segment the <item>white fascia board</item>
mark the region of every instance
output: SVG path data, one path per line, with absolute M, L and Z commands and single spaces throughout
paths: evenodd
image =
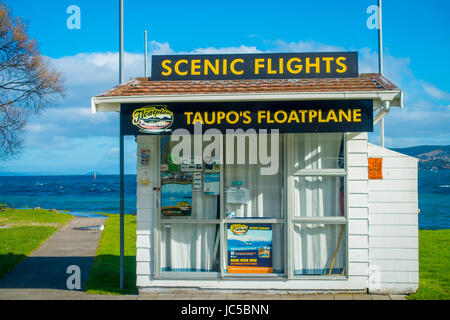
M 211 102 L 244 101 L 261 101 L 306 100 L 341 100 L 364 99 L 369 99 L 383 101 L 392 101 L 391 106 L 398 106 L 402 107 L 402 91 L 398 90 L 390 91 L 363 91 L 333 92 L 305 92 L 301 93 L 297 92 L 267 93 L 224 94 L 187 94 L 165 95 L 152 95 L 101 97 L 92 97 L 92 112 L 103 112 L 120 111 L 120 103 L 158 103 L 181 102 Z
M 116 102 L 114 103 L 100 103 L 96 104 L 97 108 L 96 111 L 99 112 L 120 112 L 120 103 Z M 124 103 L 129 103 L 127 102 L 121 102 Z
M 97 106 L 95 101 L 95 97 L 92 97 L 91 100 L 91 113 L 93 114 L 97 112 Z

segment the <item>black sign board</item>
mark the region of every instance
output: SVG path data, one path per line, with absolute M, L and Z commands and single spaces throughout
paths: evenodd
M 283 101 L 207 102 L 154 103 L 140 104 L 121 104 L 121 134 L 128 135 L 160 134 L 167 135 L 171 134 L 177 129 L 187 129 L 190 133 L 194 133 L 194 123 L 201 123 L 202 133 L 208 129 L 215 128 L 226 134 L 226 129 L 279 129 L 280 133 L 346 132 L 373 132 L 373 100 L 317 100 L 315 101 Z
M 182 80 L 225 80 L 248 79 L 290 79 L 313 78 L 353 78 L 358 77 L 358 52 L 327 52 L 325 53 L 284 53 L 262 54 L 232 54 L 210 55 L 152 55 L 152 75 L 151 80 L 159 81 Z

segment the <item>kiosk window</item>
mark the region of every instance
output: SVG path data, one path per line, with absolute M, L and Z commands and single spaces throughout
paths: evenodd
M 346 175 L 345 164 L 345 141 L 343 133 L 323 133 L 319 134 L 295 134 L 288 139 L 294 152 L 290 157 L 291 161 L 290 172 L 291 176 L 288 187 L 292 221 L 291 227 L 292 257 L 290 262 L 293 270 L 292 276 L 317 275 L 345 275 L 346 255 L 346 231 L 345 188 Z
M 294 212 L 295 216 L 304 217 L 335 217 L 344 216 L 345 211 L 344 204 L 344 178 L 337 176 L 309 176 L 301 177 L 297 176 L 294 179 L 295 186 L 293 191 L 294 193 Z
M 219 229 L 218 225 L 212 224 L 191 224 L 183 223 L 165 224 L 162 226 L 161 249 L 161 270 L 175 272 L 208 272 L 219 271 Z
M 305 169 L 309 170 L 320 169 L 344 169 L 344 156 L 343 133 L 307 133 L 305 134 L 293 134 L 293 141 L 294 169 L 298 170 Z
M 285 224 L 283 204 L 284 185 L 285 181 L 283 163 L 283 135 L 273 136 L 269 134 L 265 137 L 260 135 L 249 135 L 241 140 L 239 147 L 231 146 L 233 155 L 235 155 L 234 164 L 224 164 L 224 211 L 225 221 L 234 221 L 226 224 L 226 276 L 232 276 L 238 273 L 247 275 L 256 274 L 284 274 L 285 256 Z M 261 157 L 261 147 L 271 151 L 269 161 L 265 161 L 260 158 L 256 160 L 257 156 Z M 239 156 L 246 160 L 245 164 L 239 163 Z M 229 155 L 230 145 L 225 148 L 225 153 Z M 274 138 L 279 139 L 276 145 Z M 269 166 L 272 170 L 265 171 Z
M 225 197 L 225 216 L 228 218 L 276 218 L 283 219 L 282 204 L 282 197 L 284 181 L 282 171 L 275 175 L 260 175 L 261 165 L 225 165 L 224 169 Z
M 161 136 L 161 168 L 160 172 L 161 188 L 161 218 L 171 220 L 213 220 L 220 219 L 220 197 L 219 193 L 220 185 L 220 166 L 214 164 L 210 165 L 206 164 L 200 156 L 200 163 L 196 163 L 193 144 L 190 155 L 184 155 L 180 153 L 173 154 L 172 151 L 177 142 L 170 141 L 170 136 Z
M 218 272 L 220 257 L 220 230 L 219 226 L 220 216 L 220 167 L 213 164 L 209 165 L 200 159 L 200 163 L 195 159 L 193 145 L 189 155 L 172 152 L 176 144 L 169 136 L 161 136 L 160 140 L 161 162 L 160 174 L 161 186 L 159 228 L 160 250 L 160 271 L 165 272 Z
M 202 273 L 201 277 L 220 276 L 229 277 L 258 275 L 263 276 L 275 276 L 338 275 L 345 274 L 346 258 L 346 232 L 345 187 L 346 179 L 344 137 L 342 133 L 315 133 L 311 134 L 279 134 L 279 145 L 274 150 L 275 143 L 270 134 L 265 138 L 257 134 L 240 136 L 240 146 L 226 144 L 227 135 L 222 135 L 223 155 L 215 154 L 216 158 L 196 163 L 196 159 L 172 152 L 177 142 L 171 141 L 169 136 L 160 136 L 161 167 L 160 174 L 161 183 L 160 208 L 158 223 L 159 270 L 162 276 L 179 272 L 191 272 Z M 259 160 L 261 144 L 261 138 L 269 151 L 271 163 Z M 270 166 L 277 169 L 269 174 L 263 171 Z M 210 141 L 204 141 L 202 146 L 204 151 Z M 183 157 L 177 165 L 174 157 Z
M 293 247 L 294 253 L 293 257 L 294 271 L 294 275 L 340 275 L 345 273 L 345 225 L 321 224 L 294 224 L 293 231 Z

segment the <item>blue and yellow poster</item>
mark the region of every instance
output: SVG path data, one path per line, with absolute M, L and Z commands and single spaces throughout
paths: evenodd
M 161 212 L 162 216 L 190 216 L 192 211 L 192 174 L 182 174 L 162 173 L 161 182 Z
M 273 273 L 272 258 L 272 224 L 240 224 L 230 224 L 229 223 L 227 233 L 228 267 L 228 273 Z

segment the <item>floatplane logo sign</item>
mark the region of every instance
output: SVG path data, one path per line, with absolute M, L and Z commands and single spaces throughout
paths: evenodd
M 182 102 L 166 103 L 162 105 L 140 104 L 121 104 L 121 131 L 123 135 L 138 135 L 153 134 L 170 135 L 175 129 L 185 129 L 195 135 L 194 124 L 200 123 L 204 132 L 210 129 L 218 129 L 225 135 L 229 129 L 241 129 L 245 131 L 249 129 L 277 129 L 281 133 L 351 132 L 373 132 L 373 100 L 322 100 L 320 101 L 258 101 L 226 102 Z
M 173 124 L 174 118 L 173 112 L 167 109 L 167 106 L 144 106 L 146 107 L 139 108 L 133 111 L 132 116 L 132 124 L 138 127 L 140 132 L 147 133 L 156 133 L 169 132 L 172 130 L 168 128 Z

